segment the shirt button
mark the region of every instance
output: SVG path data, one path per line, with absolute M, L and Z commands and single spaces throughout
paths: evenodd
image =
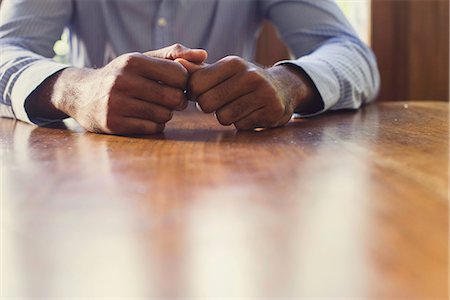
M 167 24 L 167 20 L 165 18 L 161 17 L 157 20 L 157 23 L 160 28 L 161 27 L 165 27 Z

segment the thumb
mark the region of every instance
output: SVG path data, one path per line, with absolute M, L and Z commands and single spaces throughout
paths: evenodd
M 175 60 L 179 58 L 182 58 L 188 61 L 199 64 L 204 62 L 207 58 L 208 55 L 206 50 L 200 49 L 192 49 L 184 46 L 180 44 L 174 44 L 174 45 L 164 48 L 156 50 L 145 52 L 147 53 L 143 53 L 148 56 L 160 58 L 165 59 Z
M 207 64 L 204 63 L 198 64 L 192 62 L 182 58 L 177 58 L 179 59 L 175 59 L 175 61 L 181 64 L 185 67 L 189 74 L 191 74 L 201 69 L 207 65 Z

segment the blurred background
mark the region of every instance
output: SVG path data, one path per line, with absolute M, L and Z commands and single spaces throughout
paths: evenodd
M 381 76 L 381 89 L 378 99 L 383 101 L 428 100 L 439 100 L 448 101 L 449 97 L 449 0 L 337 0 L 338 3 L 363 40 L 372 46 L 378 60 Z M 275 29 L 269 24 L 265 24 L 265 28 L 259 40 L 257 60 L 264 65 L 269 65 L 278 60 L 286 58 L 289 54 L 288 49 L 278 38 Z

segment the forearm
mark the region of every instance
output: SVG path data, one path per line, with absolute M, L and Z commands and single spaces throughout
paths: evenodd
M 69 116 L 61 110 L 57 108 L 57 103 L 56 103 L 54 94 L 55 86 L 60 77 L 63 71 L 59 71 L 59 72 L 53 75 L 48 78 L 36 89 L 32 92 L 26 100 L 25 105 L 25 109 L 30 119 L 64 119 Z

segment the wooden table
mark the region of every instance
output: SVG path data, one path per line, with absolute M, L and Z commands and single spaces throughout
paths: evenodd
M 430 102 L 375 103 L 357 112 L 330 113 L 316 118 L 294 121 L 284 128 L 257 132 L 238 132 L 218 125 L 214 118 L 191 110 L 176 115 L 162 136 L 131 138 L 85 133 L 74 125 L 71 131 L 63 128 L 39 128 L 5 119 L 0 120 L 1 140 L 1 285 L 3 298 L 50 299 L 73 298 L 202 299 L 299 299 L 303 297 L 377 299 L 448 299 L 448 186 L 448 103 Z

